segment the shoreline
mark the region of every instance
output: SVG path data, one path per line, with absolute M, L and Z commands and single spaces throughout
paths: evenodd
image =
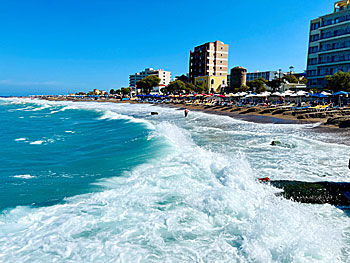
M 39 99 L 50 101 L 61 101 L 84 102 L 112 103 L 137 104 L 148 104 L 154 106 L 174 108 L 178 110 L 184 110 L 185 108 L 191 111 L 196 111 L 214 115 L 227 116 L 236 119 L 254 123 L 267 124 L 314 124 L 316 127 L 307 128 L 310 132 L 321 133 L 328 133 L 335 134 L 338 136 L 329 142 L 350 145 L 347 139 L 350 135 L 350 128 L 340 128 L 339 126 L 326 124 L 328 118 L 321 118 L 299 119 L 291 114 L 274 114 L 271 112 L 265 112 L 266 108 L 237 108 L 230 106 L 217 106 L 193 105 L 169 103 L 163 103 L 157 104 L 145 102 L 141 103 L 137 101 L 130 100 L 126 101 L 122 101 L 115 99 L 92 100 L 74 99 L 69 99 L 41 98 Z

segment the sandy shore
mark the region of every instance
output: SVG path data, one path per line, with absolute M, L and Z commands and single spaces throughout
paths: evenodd
M 323 115 L 321 119 L 314 116 L 310 118 L 299 117 L 302 115 L 286 109 L 284 112 L 275 111 L 277 110 L 272 108 L 258 107 L 250 108 L 243 107 L 239 108 L 234 106 L 216 106 L 194 105 L 167 103 L 154 104 L 154 106 L 178 108 L 180 110 L 188 109 L 191 111 L 199 111 L 211 114 L 227 116 L 237 119 L 257 123 L 287 124 L 320 124 L 309 130 L 320 132 L 335 133 L 341 136 L 350 136 L 350 128 L 339 128 L 339 126 L 326 124 L 332 114 L 329 115 L 330 111 L 319 113 L 316 112 L 311 114 Z M 140 104 L 136 101 L 122 101 L 115 99 L 94 100 L 53 98 L 46 98 L 46 100 L 55 101 L 93 102 L 105 103 L 109 102 L 113 103 L 117 103 Z M 350 114 L 350 108 L 349 111 L 349 116 Z

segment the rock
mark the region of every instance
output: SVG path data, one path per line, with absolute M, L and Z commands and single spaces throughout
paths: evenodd
M 284 190 L 280 195 L 288 199 L 303 203 L 318 204 L 326 204 L 326 203 L 337 206 L 350 206 L 350 183 L 324 182 L 311 183 L 307 182 L 291 181 L 271 181 L 270 184 L 275 187 Z
M 243 112 L 238 113 L 241 114 L 245 114 L 255 112 L 261 111 L 259 109 L 255 108 L 249 108 L 249 109 Z
M 328 119 L 326 124 L 329 125 L 335 125 L 340 127 L 338 128 L 346 128 L 350 127 L 350 117 L 342 117 L 344 116 L 340 117 L 339 116 L 337 117 L 330 118 Z
M 158 115 L 158 112 L 151 112 L 151 115 Z
M 297 118 L 298 119 L 308 119 L 309 117 L 309 115 L 307 114 L 300 114 L 302 115 L 298 115 Z
M 339 128 L 349 128 L 350 126 L 350 118 L 349 118 L 342 120 L 339 124 Z

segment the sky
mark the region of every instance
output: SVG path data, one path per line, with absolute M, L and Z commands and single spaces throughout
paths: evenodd
M 65 94 L 69 92 L 88 91 L 95 88 L 103 90 L 117 89 L 128 86 L 129 75 L 149 67 L 171 71 L 173 77 L 188 72 L 189 52 L 194 47 L 204 43 L 219 40 L 229 45 L 229 69 L 236 66 L 243 66 L 250 72 L 282 69 L 289 72 L 289 66 L 294 66 L 296 72 L 303 72 L 306 67 L 308 39 L 310 20 L 333 11 L 333 0 L 299 0 L 291 1 L 257 0 L 246 1 L 226 0 L 215 1 L 203 0 L 155 0 L 149 1 L 91 0 L 0 0 L 0 96 L 40 94 Z

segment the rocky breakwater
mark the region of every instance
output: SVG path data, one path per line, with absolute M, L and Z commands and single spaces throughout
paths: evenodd
M 302 203 L 317 204 L 329 204 L 341 207 L 350 207 L 350 183 L 326 182 L 317 182 L 313 183 L 311 182 L 289 181 L 280 180 L 272 181 L 268 178 L 263 178 L 258 180 L 262 182 L 270 184 L 275 187 L 282 190 L 281 192 L 277 194 L 282 196 L 287 199 Z

